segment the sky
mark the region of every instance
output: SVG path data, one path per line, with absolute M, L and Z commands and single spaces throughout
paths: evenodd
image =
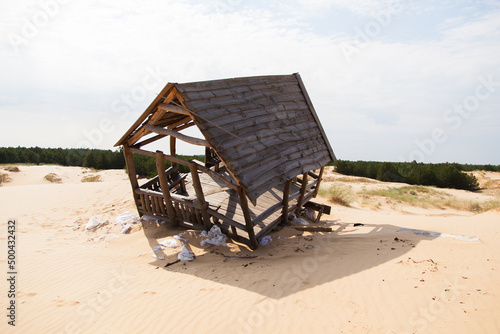
M 409 0 L 372 1 L 328 0 L 249 1 L 239 0 L 140 0 L 118 0 L 82 1 L 68 0 L 10 1 L 0 0 L 0 146 L 79 147 L 111 149 L 168 82 L 188 82 L 245 76 L 300 73 L 337 158 L 347 160 L 450 162 L 477 164 L 500 164 L 500 0 L 423 1 Z M 204 153 L 199 147 L 184 145 L 177 150 L 182 154 Z

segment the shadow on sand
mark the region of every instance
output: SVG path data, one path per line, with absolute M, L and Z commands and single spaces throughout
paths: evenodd
M 309 232 L 299 231 L 290 226 L 270 235 L 273 240 L 266 246 L 261 246 L 253 252 L 243 245 L 227 240 L 232 247 L 210 246 L 200 247 L 199 231 L 190 231 L 144 222 L 143 229 L 152 250 L 158 245 L 160 240 L 184 232 L 184 237 L 189 239 L 183 244 L 196 255 L 195 261 L 174 263 L 181 248 L 154 252 L 159 257 L 167 260 L 156 260 L 150 264 L 167 270 L 241 288 L 274 299 L 278 299 L 312 287 L 343 278 L 377 266 L 400 257 L 411 250 L 419 241 L 435 239 L 429 236 L 417 236 L 410 232 L 398 232 L 399 226 L 365 224 L 360 226 L 344 223 L 329 223 L 321 222 L 317 225 L 332 227 L 333 232 Z

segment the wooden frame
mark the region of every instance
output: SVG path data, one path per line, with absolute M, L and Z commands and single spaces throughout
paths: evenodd
M 152 215 L 169 222 L 174 226 L 208 230 L 214 225 L 220 226 L 224 233 L 254 249 L 258 247 L 259 239 L 266 235 L 279 223 L 289 224 L 288 218 L 291 213 L 298 213 L 305 206 L 316 208 L 322 213 L 327 211 L 324 206 L 308 204 L 312 198 L 317 196 L 325 164 L 336 159 L 299 74 L 280 76 L 240 78 L 188 84 L 168 84 L 116 145 L 122 145 L 135 203 L 140 215 Z M 142 184 L 138 181 L 133 157 L 138 154 L 154 158 L 158 175 Z M 178 140 L 191 144 L 205 147 L 205 162 L 187 161 L 176 157 Z M 152 152 L 143 147 L 169 136 L 169 155 L 159 151 Z M 193 125 L 197 126 L 205 138 L 196 138 L 180 132 Z M 179 169 L 190 172 L 180 174 Z M 319 174 L 311 172 L 320 168 Z M 172 167 L 166 168 L 167 161 Z

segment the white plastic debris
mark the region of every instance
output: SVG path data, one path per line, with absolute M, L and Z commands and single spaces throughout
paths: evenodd
M 214 225 L 208 232 L 206 231 L 202 231 L 200 235 L 201 237 L 205 237 L 206 239 L 201 241 L 200 245 L 203 247 L 207 244 L 210 244 L 218 246 L 227 246 L 226 243 L 227 236 L 222 233 L 219 227 Z
M 131 224 L 125 224 L 127 225 L 122 225 L 122 227 L 120 231 L 121 234 L 125 234 L 130 233 L 130 232 L 132 229 L 133 228 Z
M 309 222 L 304 219 L 303 219 L 299 217 L 295 217 L 292 222 L 298 224 L 305 225 L 309 225 Z
M 194 260 L 194 254 L 191 252 L 183 245 L 181 249 L 181 251 L 178 255 L 178 259 L 182 261 L 190 261 Z
M 312 208 L 308 207 L 304 210 L 303 214 L 304 216 L 313 221 L 315 221 L 316 217 L 316 213 L 315 212 Z
M 166 239 L 160 243 L 160 245 L 169 248 L 176 248 L 180 246 L 180 242 L 178 240 L 174 239 Z
M 102 227 L 108 224 L 109 223 L 108 220 L 101 222 L 95 218 L 93 217 L 91 218 L 90 218 L 88 222 L 85 226 L 86 229 L 92 231 L 94 231 L 101 227 Z
M 133 224 L 140 223 L 140 218 L 127 211 L 119 215 L 115 218 L 115 222 L 122 225 L 123 226 L 129 224 Z
M 156 253 L 153 253 L 153 257 L 159 260 L 167 260 L 167 258 L 163 256 L 155 254 Z
M 272 240 L 273 239 L 269 236 L 266 236 L 262 237 L 259 241 L 259 245 L 262 246 L 266 246 L 270 244 Z

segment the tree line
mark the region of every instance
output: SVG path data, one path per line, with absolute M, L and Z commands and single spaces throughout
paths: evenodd
M 475 190 L 479 189 L 479 184 L 476 177 L 465 172 L 475 170 L 496 171 L 500 171 L 500 166 L 490 165 L 477 165 L 450 163 L 427 164 L 414 162 L 388 162 L 366 161 L 353 161 L 339 160 L 331 164 L 336 167 L 335 171 L 342 174 L 370 178 L 388 182 L 400 182 L 415 185 L 435 186 L 443 188 L 451 188 L 467 190 Z
M 388 162 L 339 160 L 331 164 L 336 167 L 335 171 L 342 174 L 356 176 L 366 177 L 382 181 L 395 182 L 401 182 L 416 185 L 423 185 L 470 190 L 475 190 L 480 187 L 476 177 L 465 172 L 475 170 L 496 171 L 500 172 L 500 165 L 478 165 L 450 163 L 428 164 L 413 162 Z M 80 149 L 75 149 L 28 147 L 0 147 L 0 164 L 13 163 L 42 164 L 55 164 L 65 166 L 75 166 L 99 169 L 122 169 L 126 166 L 122 150 Z M 134 154 L 134 160 L 137 174 L 143 177 L 152 177 L 157 174 L 155 157 Z M 194 159 L 204 161 L 204 155 L 178 155 L 178 157 L 187 161 Z M 189 168 L 179 164 L 180 172 L 189 172 Z M 165 167 L 169 166 L 168 160 Z
M 0 164 L 15 163 L 38 164 L 55 164 L 65 166 L 74 166 L 98 169 L 122 169 L 126 167 L 124 156 L 121 148 L 117 150 L 85 149 L 75 149 L 28 147 L 0 147 Z M 133 154 L 137 174 L 143 177 L 152 177 L 157 174 L 156 165 L 156 161 L 154 157 Z M 204 155 L 178 155 L 177 157 L 187 161 L 194 159 L 204 161 Z M 179 165 L 180 172 L 188 172 L 189 168 L 185 166 Z M 168 160 L 166 167 L 170 166 Z

